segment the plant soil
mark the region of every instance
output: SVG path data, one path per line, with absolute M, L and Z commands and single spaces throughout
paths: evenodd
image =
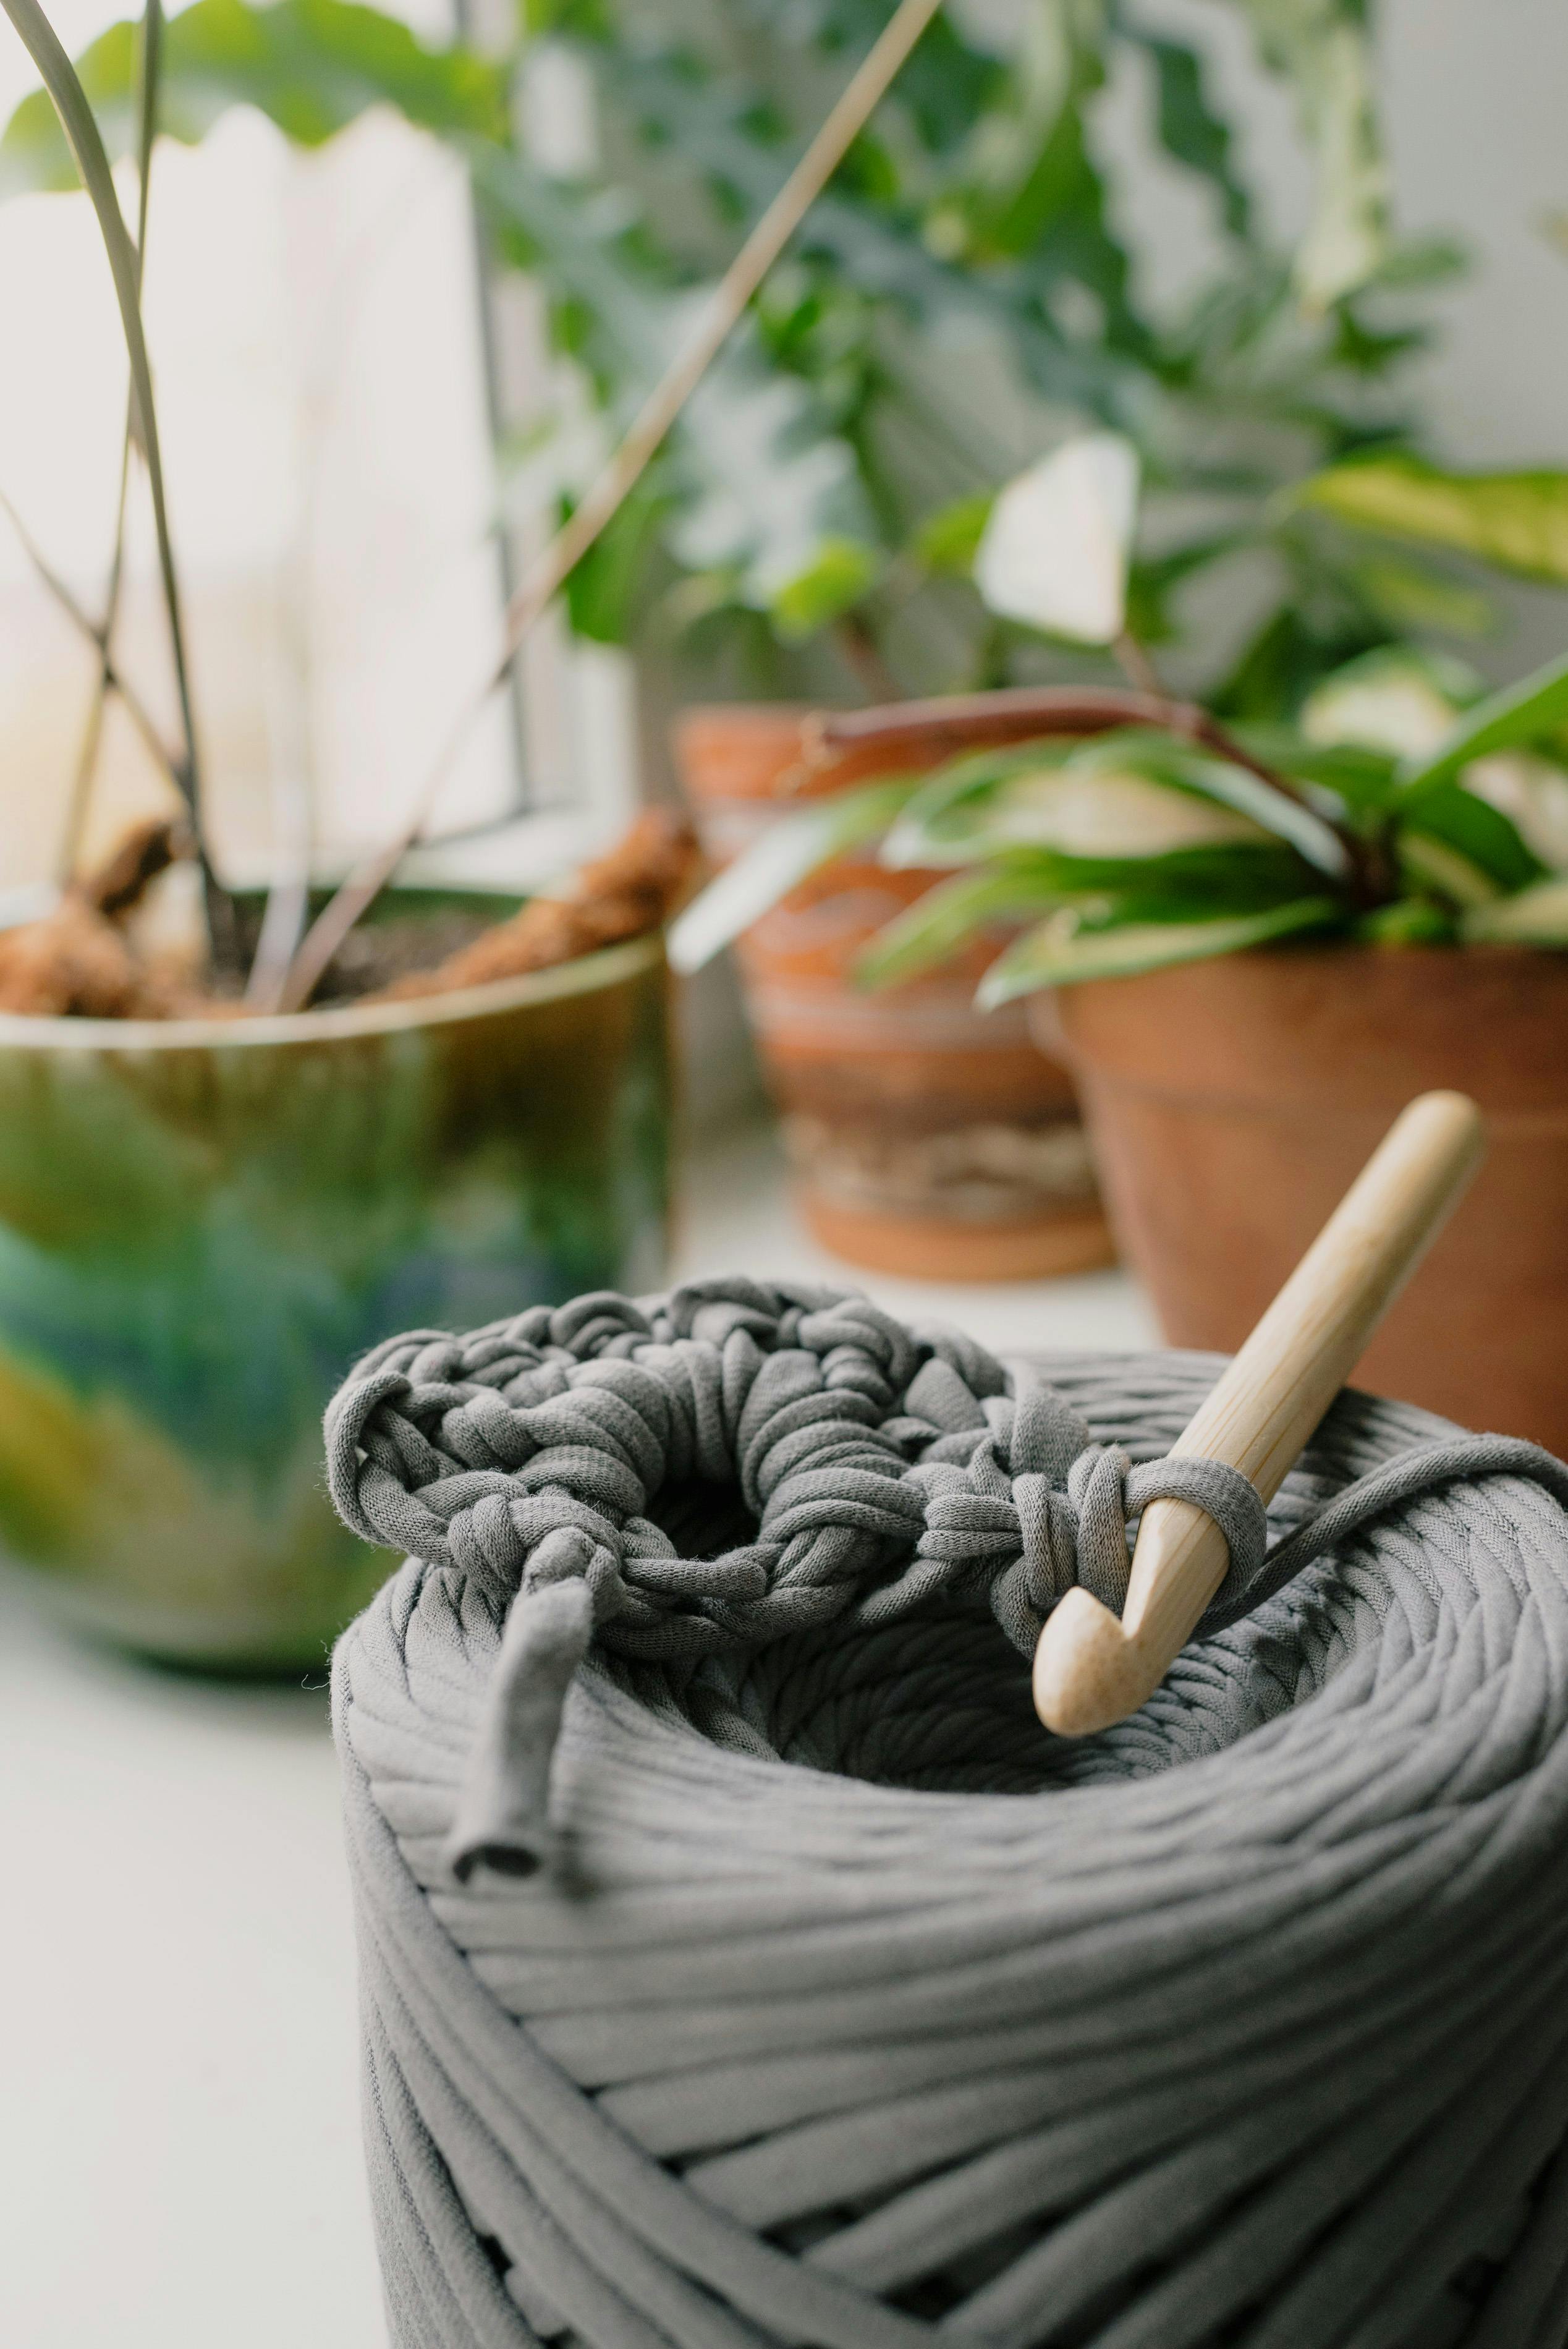
M 659 927 L 695 885 L 699 859 L 695 839 L 686 820 L 664 811 L 648 811 L 605 855 L 587 864 L 562 896 L 534 898 L 502 923 L 457 906 L 365 925 L 350 934 L 324 978 L 317 1001 L 406 1000 L 479 986 L 560 964 Z M 0 933 L 0 1011 L 42 1016 L 139 1019 L 247 1016 L 247 1007 L 138 957 L 121 925 L 151 885 L 189 847 L 181 827 L 165 823 L 138 826 L 100 869 L 70 887 L 51 915 Z

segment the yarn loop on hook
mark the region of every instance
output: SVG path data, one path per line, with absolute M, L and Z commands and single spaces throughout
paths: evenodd
M 548 1766 L 565 1688 L 593 1638 L 625 1657 L 687 1659 L 755 1648 L 841 1619 L 850 1629 L 892 1622 L 945 1596 L 983 1595 L 1014 1646 L 1031 1654 L 1047 1614 L 1075 1583 L 1119 1611 L 1129 1581 L 1129 1524 L 1152 1497 L 1185 1498 L 1210 1511 L 1223 1529 L 1233 1563 L 1217 1608 L 1246 1589 L 1264 1561 L 1266 1515 L 1248 1480 L 1221 1463 L 1177 1458 L 1134 1465 L 1121 1446 L 1099 1444 L 1068 1402 L 1042 1381 L 1011 1383 L 1001 1363 L 956 1331 L 913 1331 L 856 1294 L 733 1280 L 696 1284 L 644 1305 L 608 1291 L 531 1311 L 460 1339 L 422 1331 L 391 1340 L 367 1358 L 333 1402 L 325 1423 L 330 1487 L 341 1515 L 360 1536 L 468 1576 L 502 1606 L 521 1598 L 451 1858 L 460 1876 L 480 1860 L 521 1874 L 549 1852 Z M 674 1487 L 734 1487 L 756 1527 L 750 1540 L 690 1559 L 648 1512 Z

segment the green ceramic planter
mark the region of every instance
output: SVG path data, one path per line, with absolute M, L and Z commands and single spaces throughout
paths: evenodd
M 335 1521 L 323 1489 L 319 1422 L 327 1397 L 357 1354 L 400 1328 L 461 1328 L 600 1286 L 649 1287 L 661 1271 L 668 1208 L 669 1059 L 663 946 L 650 937 L 554 969 L 443 998 L 267 1019 L 126 1023 L 0 1017 L 0 1545 L 81 1621 L 145 1652 L 206 1667 L 255 1670 L 313 1664 L 387 1569 Z

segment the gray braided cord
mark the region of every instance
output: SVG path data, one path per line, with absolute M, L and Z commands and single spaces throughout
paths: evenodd
M 641 1306 L 598 1298 L 461 1340 L 406 1340 L 364 1366 L 331 1421 L 334 1490 L 381 1539 L 400 1506 L 417 1553 L 339 1649 L 335 1680 L 365 1966 L 368 2135 L 389 2307 L 397 2344 L 579 2343 L 586 2349 L 909 2349 L 917 2341 L 1267 2349 L 1563 2349 L 1568 2316 L 1568 1473 L 1542 1454 L 1360 1396 L 1343 1396 L 1274 1508 L 1274 1551 L 1237 1511 L 1218 1622 L 1136 1719 L 1074 1746 L 1038 1731 L 1016 1651 L 1075 1578 L 1114 1600 L 1146 1472 L 1188 1420 L 1213 1370 L 1196 1357 L 1063 1358 L 1016 1381 L 963 1339 L 905 1330 L 860 1300 L 735 1282 Z M 474 1862 L 551 1849 L 556 1864 L 522 1884 Z M 1219 1485 L 1186 1494 L 1221 1514 L 1235 1496 Z

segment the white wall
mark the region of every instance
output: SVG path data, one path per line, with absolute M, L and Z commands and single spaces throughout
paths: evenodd
M 1543 233 L 1544 215 L 1568 212 L 1568 8 L 1562 0 L 1387 0 L 1382 17 L 1387 115 L 1401 212 L 1412 229 L 1456 229 L 1476 253 L 1476 268 L 1446 304 L 1449 326 L 1443 347 L 1429 365 L 1427 383 L 1438 437 L 1447 454 L 1470 463 L 1568 462 L 1568 250 Z

